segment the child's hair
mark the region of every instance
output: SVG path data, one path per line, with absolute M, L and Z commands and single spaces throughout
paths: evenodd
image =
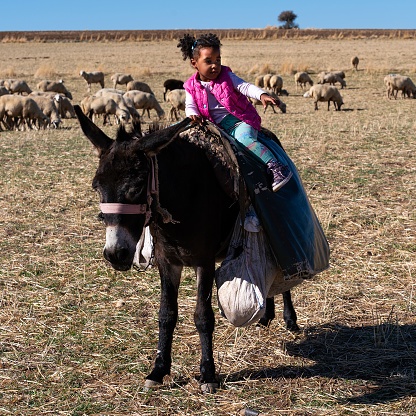
M 220 49 L 221 43 L 217 35 L 210 33 L 206 34 L 203 34 L 197 39 L 189 34 L 185 34 L 179 41 L 177 47 L 181 49 L 183 60 L 189 59 L 193 58 L 194 59 L 199 57 L 199 53 L 202 48 L 206 48 L 211 47 L 215 49 Z

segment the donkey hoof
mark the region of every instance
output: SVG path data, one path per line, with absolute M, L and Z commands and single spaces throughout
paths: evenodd
M 146 379 L 144 385 L 144 391 L 149 391 L 151 389 L 157 388 L 162 386 L 164 384 L 148 379 Z
M 216 391 L 219 385 L 217 384 L 219 383 L 204 383 L 202 384 L 201 385 L 201 391 L 204 393 L 212 394 L 217 392 Z

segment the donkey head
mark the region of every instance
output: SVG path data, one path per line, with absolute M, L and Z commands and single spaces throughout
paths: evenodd
M 149 215 L 151 208 L 148 204 L 148 189 L 150 169 L 150 157 L 156 155 L 161 149 L 169 144 L 184 128 L 191 121 L 187 119 L 178 124 L 142 137 L 140 129 L 136 124 L 134 131 L 129 134 L 122 126 L 118 131 L 116 140 L 112 140 L 89 119 L 83 113 L 79 106 L 73 106 L 83 132 L 94 146 L 99 158 L 99 165 L 93 180 L 93 188 L 98 191 L 100 198 L 104 221 L 106 226 L 106 243 L 104 249 L 104 256 L 116 270 L 128 270 L 132 265 L 137 243 L 143 231 L 146 219 L 146 211 Z

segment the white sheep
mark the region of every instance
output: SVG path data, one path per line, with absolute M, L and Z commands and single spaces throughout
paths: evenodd
M 27 127 L 31 129 L 32 127 L 31 120 L 37 120 L 40 126 L 46 126 L 48 123 L 48 119 L 44 113 L 40 109 L 36 102 L 30 97 L 8 94 L 10 95 L 4 95 L 0 97 L 0 118 L 6 126 L 6 127 L 10 129 L 14 127 L 19 128 L 21 123 L 26 123 Z
M 6 87 L 10 94 L 16 93 L 19 94 L 25 93 L 30 94 L 32 91 L 28 85 L 24 80 L 14 79 L 8 79 L 4 81 L 4 87 Z
M 38 96 L 47 97 L 54 100 L 55 101 L 58 112 L 60 114 L 61 118 L 66 118 L 62 116 L 61 105 L 63 99 L 64 99 L 68 101 L 70 100 L 62 94 L 57 93 L 52 91 L 34 91 L 30 94 L 29 95 L 30 97 L 34 97 Z
M 180 109 L 181 110 L 185 111 L 185 107 L 186 93 L 184 89 L 176 89 L 169 91 L 166 96 L 166 100 L 170 103 L 172 107 L 170 109 L 168 118 L 173 121 L 173 117 L 175 120 L 179 120 L 180 113 Z
M 58 110 L 59 108 L 61 118 L 72 118 L 76 118 L 76 116 L 74 108 L 72 104 L 68 98 L 64 96 L 59 96 L 60 98 L 58 102 L 59 103 Z M 57 99 L 56 95 L 55 97 L 55 101 Z M 69 117 L 68 116 L 69 113 Z
M 54 97 L 42 96 L 38 95 L 31 97 L 38 105 L 42 112 L 48 117 L 50 125 L 53 125 L 54 128 L 58 128 L 61 121 L 57 107 L 56 108 Z
M 255 85 L 260 88 L 263 88 L 264 86 L 264 76 L 262 75 L 260 75 L 255 78 Z
M 305 72 L 297 72 L 295 75 L 296 90 L 298 85 L 303 89 L 304 85 L 305 87 L 307 82 L 308 83 L 312 86 L 313 86 L 313 82 L 309 75 Z
M 343 101 L 341 96 L 337 88 L 333 86 L 319 84 L 311 87 L 304 95 L 305 99 L 306 98 L 310 97 L 314 99 L 315 106 L 315 110 L 318 110 L 317 102 L 319 101 L 328 102 L 328 110 L 329 112 L 330 102 L 333 101 L 334 103 L 335 110 L 339 111 L 343 105 Z
M 80 72 L 80 76 L 84 78 L 84 79 L 87 83 L 88 87 L 88 91 L 91 91 L 91 84 L 94 83 L 99 83 L 101 86 L 101 88 L 104 88 L 104 73 L 100 71 L 96 71 L 88 72 L 81 70 Z
M 62 119 L 71 118 L 76 118 L 75 111 L 73 106 L 71 102 L 65 95 L 56 93 L 54 92 L 50 92 L 34 91 L 30 96 L 34 95 L 47 96 L 51 97 L 56 103 L 59 114 Z M 69 113 L 69 118 L 68 116 Z
M 353 70 L 358 70 L 359 58 L 356 56 L 351 58 L 351 64 L 353 68 Z
M 282 113 L 286 113 L 286 104 L 281 101 L 275 92 L 269 89 L 264 89 L 265 92 L 269 95 L 276 99 L 280 102 L 280 104 L 279 108 Z M 250 98 L 249 100 L 251 101 L 254 106 L 260 105 L 264 104 L 259 100 L 254 99 Z M 274 113 L 276 113 L 275 109 L 275 105 L 269 102 L 266 103 L 266 108 L 264 109 L 264 113 L 265 113 L 269 105 L 270 105 Z
M 42 80 L 44 81 L 40 81 L 37 85 L 37 89 L 46 92 L 52 92 L 59 93 L 64 95 L 70 99 L 72 99 L 72 94 L 68 91 L 63 82 L 63 80 L 56 81 L 46 80 Z
M 154 94 L 149 85 L 143 82 L 137 81 L 130 81 L 127 85 L 127 91 L 137 90 L 140 91 L 146 92 L 151 94 L 154 95 Z
M 333 72 L 321 72 L 318 76 L 318 82 L 319 84 L 323 84 L 327 83 L 331 85 L 335 85 L 338 81 L 341 85 L 342 90 L 343 89 L 345 85 L 346 88 L 346 83 L 342 77 L 337 73 Z
M 157 112 L 158 117 L 161 118 L 164 116 L 164 112 L 159 103 L 154 95 L 150 93 L 137 90 L 131 90 L 123 94 L 132 100 L 136 109 L 143 109 L 142 116 L 144 115 L 145 110 L 147 110 L 148 116 L 150 119 L 150 110 L 153 109 Z
M 386 87 L 387 91 L 387 96 L 390 100 L 390 96 L 393 94 L 393 90 L 390 85 L 390 79 L 393 77 L 399 76 L 396 74 L 388 74 L 384 79 L 384 83 Z M 403 95 L 403 92 L 402 93 Z
M 402 98 L 408 97 L 413 96 L 413 98 L 416 98 L 416 87 L 410 77 L 399 75 L 390 75 L 385 77 L 384 81 L 388 87 L 388 97 L 390 98 L 391 94 L 396 100 L 398 91 L 402 91 Z
M 112 98 L 120 108 L 126 110 L 131 116 L 134 121 L 140 121 L 140 116 L 135 107 L 133 102 L 127 97 L 124 97 L 124 91 L 118 92 L 111 92 L 112 89 L 103 89 L 98 91 L 95 95 L 98 96 L 106 96 Z M 114 91 L 120 91 L 119 89 Z
M 121 90 L 113 88 L 103 88 L 96 92 L 94 95 L 97 95 L 105 93 L 114 93 L 123 95 L 126 91 Z
M 133 77 L 129 74 L 120 73 L 116 73 L 110 77 L 113 82 L 114 86 L 115 89 L 117 85 L 117 84 L 124 85 L 129 84 L 127 83 L 133 81 Z
M 271 88 L 270 84 L 270 80 L 273 75 L 269 73 L 270 74 L 265 74 L 263 77 L 263 87 L 267 89 L 269 89 Z
M 282 89 L 283 85 L 283 78 L 277 75 L 273 75 L 270 79 L 269 81 L 270 89 L 276 93 L 278 95 L 289 95 L 286 90 Z
M 112 98 L 105 96 L 96 96 L 92 95 L 85 98 L 81 101 L 81 107 L 83 112 L 94 121 L 95 115 L 103 115 L 104 119 L 103 124 L 107 124 L 108 117 L 111 115 L 117 116 L 120 122 L 127 122 L 129 118 L 129 113 L 125 110 L 120 108 Z

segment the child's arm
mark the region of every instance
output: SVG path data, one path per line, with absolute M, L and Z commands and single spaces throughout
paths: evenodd
M 197 106 L 191 94 L 186 91 L 185 108 L 185 113 L 187 117 L 191 118 L 191 123 L 197 123 L 201 124 L 203 120 L 203 119 L 199 113 Z
M 265 109 L 268 101 L 269 102 L 279 107 L 281 104 L 280 100 L 274 98 L 268 95 L 265 91 L 254 85 L 245 81 L 237 76 L 233 73 L 229 73 L 232 80 L 234 87 L 244 95 L 251 98 L 261 101 Z

